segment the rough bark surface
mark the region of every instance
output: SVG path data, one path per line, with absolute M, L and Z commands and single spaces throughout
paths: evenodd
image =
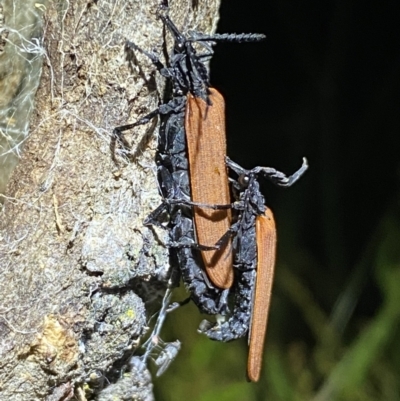
M 16 0 L 0 0 L 0 194 L 4 194 L 6 185 L 12 171 L 18 162 L 20 156 L 23 143 L 29 132 L 29 121 L 33 111 L 33 102 L 39 82 L 43 57 L 43 51 L 40 41 L 44 11 L 48 0 L 42 0 L 40 4 L 35 0 L 20 1 Z M 0 196 L 0 205 L 3 200 Z
M 153 50 L 162 55 L 165 51 L 165 38 L 170 41 L 156 15 L 159 0 L 92 1 L 74 0 L 44 3 L 43 46 L 46 53 L 41 81 L 36 97 L 30 132 L 20 163 L 15 169 L 7 190 L 0 220 L 0 400 L 112 400 L 153 400 L 151 379 L 145 367 L 138 362 L 130 364 L 124 376 L 119 374 L 127 358 L 132 355 L 146 329 L 146 309 L 152 298 L 152 284 L 147 285 L 150 293 L 136 291 L 155 279 L 165 281 L 169 267 L 164 233 L 144 227 L 143 220 L 160 202 L 154 157 L 156 147 L 155 122 L 126 135 L 132 146 L 129 159 L 118 142 L 113 147 L 112 132 L 114 127 L 136 119 L 157 107 L 163 92 L 163 82 L 148 59 L 139 54 L 127 61 L 124 40 L 129 39 L 144 49 Z M 215 30 L 219 2 L 214 0 L 201 1 L 170 0 L 171 16 L 178 26 L 208 32 Z

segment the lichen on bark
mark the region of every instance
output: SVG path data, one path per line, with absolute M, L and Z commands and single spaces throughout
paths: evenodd
M 160 203 L 154 158 L 156 149 L 156 122 L 139 128 L 126 135 L 132 157 L 127 157 L 121 145 L 112 146 L 112 130 L 116 126 L 136 119 L 157 107 L 163 95 L 164 82 L 155 72 L 155 67 L 140 54 L 136 60 L 126 60 L 125 39 L 132 40 L 141 47 L 164 55 L 166 34 L 156 15 L 159 0 L 95 1 L 75 0 L 39 3 L 43 18 L 43 31 L 37 43 L 43 53 L 42 77 L 34 100 L 29 132 L 18 164 L 8 185 L 0 218 L 0 287 L 0 398 L 11 401 L 28 400 L 108 399 L 114 386 L 116 394 L 127 388 L 137 389 L 128 396 L 150 401 L 152 384 L 145 370 L 142 376 L 135 374 L 138 365 L 131 365 L 119 380 L 117 372 L 134 352 L 147 329 L 146 299 L 136 291 L 135 284 L 151 283 L 156 279 L 162 282 L 168 277 L 169 262 L 164 231 L 143 226 L 143 219 Z M 203 2 L 171 0 L 171 16 L 178 26 L 208 32 L 215 29 L 219 3 L 213 0 Z M 14 0 L 14 9 L 20 10 L 25 2 Z M 2 6 L 12 6 L 10 0 Z

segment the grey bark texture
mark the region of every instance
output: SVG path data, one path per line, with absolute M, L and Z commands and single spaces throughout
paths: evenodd
M 29 121 L 33 111 L 33 102 L 39 82 L 43 57 L 43 49 L 39 41 L 42 28 L 44 7 L 46 0 L 39 3 L 34 0 L 19 1 L 11 0 L 0 0 L 0 7 L 0 194 L 4 193 L 7 182 L 21 155 L 22 145 L 29 132 Z
M 143 219 L 160 204 L 154 159 L 156 147 L 156 122 L 139 128 L 125 136 L 131 145 L 130 155 L 117 143 L 113 146 L 112 131 L 115 126 L 134 121 L 157 107 L 163 95 L 163 82 L 147 58 L 138 53 L 133 60 L 126 60 L 125 43 L 127 38 L 145 49 L 164 55 L 166 39 L 170 51 L 171 39 L 156 16 L 159 0 L 141 0 L 32 2 L 8 0 L 1 2 L 6 16 L 35 6 L 43 13 L 43 37 L 38 43 L 44 57 L 41 80 L 34 102 L 29 131 L 20 160 L 8 184 L 0 219 L 0 400 L 152 400 L 152 382 L 146 367 L 138 360 L 127 365 L 126 359 L 133 354 L 146 330 L 151 301 L 159 298 L 156 282 L 164 283 L 170 269 L 165 231 L 143 227 Z M 179 28 L 211 32 L 215 30 L 219 1 L 170 0 L 170 15 Z M 8 36 L 3 49 L 12 45 Z

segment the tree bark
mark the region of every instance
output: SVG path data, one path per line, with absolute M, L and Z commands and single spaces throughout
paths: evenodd
M 152 280 L 165 281 L 169 270 L 168 251 L 165 247 L 165 232 L 143 226 L 143 219 L 160 204 L 154 159 L 156 148 L 156 122 L 139 128 L 125 136 L 131 145 L 129 156 L 118 142 L 113 145 L 112 132 L 114 127 L 135 120 L 157 107 L 162 96 L 164 82 L 148 59 L 139 54 L 129 61 L 125 52 L 125 40 L 129 39 L 144 49 L 164 55 L 166 38 L 171 43 L 156 15 L 159 0 L 92 1 L 71 0 L 40 3 L 43 14 L 43 41 L 31 41 L 43 50 L 44 60 L 42 75 L 30 124 L 31 128 L 21 159 L 9 182 L 0 221 L 0 400 L 110 400 L 118 394 L 119 399 L 153 400 L 151 379 L 145 367 L 131 364 L 127 369 L 126 361 L 134 352 L 146 330 L 148 303 L 157 293 Z M 219 4 L 217 0 L 198 1 L 170 0 L 170 15 L 179 28 L 211 32 L 215 29 Z M 8 1 L 7 5 L 24 12 L 22 0 Z M 151 295 L 136 292 L 147 283 Z M 126 368 L 128 373 L 119 374 Z

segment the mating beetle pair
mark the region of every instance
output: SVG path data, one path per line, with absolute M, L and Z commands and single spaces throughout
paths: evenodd
M 278 185 L 290 187 L 307 169 L 306 161 L 298 172 L 289 178 L 273 169 L 258 167 L 248 172 L 229 159 L 225 160 L 226 150 L 224 101 L 219 92 L 210 87 L 208 71 L 204 63 L 213 54 L 212 47 L 216 41 L 251 41 L 263 39 L 265 35 L 243 34 L 227 34 L 210 36 L 195 32 L 188 38 L 181 33 L 166 14 L 159 17 L 174 37 L 175 45 L 166 68 L 154 54 L 147 52 L 128 41 L 127 46 L 148 56 L 163 76 L 170 80 L 172 88 L 171 99 L 136 123 L 118 127 L 113 131 L 120 136 L 124 131 L 146 123 L 159 114 L 161 121 L 158 137 L 157 163 L 159 183 L 164 201 L 147 219 L 146 223 L 161 225 L 159 218 L 166 210 L 169 216 L 168 224 L 170 244 L 171 265 L 179 270 L 192 299 L 201 312 L 212 315 L 227 315 L 225 322 L 213 324 L 203 320 L 199 330 L 212 339 L 226 342 L 246 335 L 251 326 L 248 377 L 251 381 L 257 381 L 259 377 L 275 257 L 276 232 L 272 213 L 266 207 L 256 179 L 261 173 Z M 237 174 L 237 179 L 232 179 L 229 187 L 227 167 Z M 193 45 L 194 41 L 204 47 L 204 53 L 198 54 Z M 229 297 L 234 299 L 233 311 L 229 312 Z
M 209 314 L 225 314 L 227 310 L 227 290 L 233 283 L 232 254 L 229 249 L 221 255 L 220 250 L 213 250 L 215 243 L 230 227 L 230 210 L 214 210 L 202 219 L 209 228 L 194 231 L 192 206 L 194 202 L 209 204 L 229 204 L 230 199 L 225 161 L 226 147 L 225 130 L 222 126 L 218 133 L 202 130 L 202 136 L 198 135 L 199 127 L 192 124 L 190 129 L 185 128 L 192 122 L 202 123 L 204 111 L 209 115 L 207 121 L 215 121 L 214 114 L 223 104 L 223 97 L 209 86 L 208 72 L 203 61 L 212 55 L 212 40 L 234 41 L 257 40 L 264 38 L 264 35 L 245 34 L 237 35 L 219 35 L 211 36 L 195 33 L 189 40 L 182 35 L 167 15 L 159 16 L 175 38 L 175 45 L 166 68 L 155 55 L 141 49 L 131 42 L 126 43 L 128 47 L 141 52 L 150 58 L 162 75 L 170 79 L 172 88 L 171 98 L 157 109 L 135 123 L 115 128 L 115 132 L 118 136 L 124 131 L 146 123 L 159 114 L 161 121 L 158 137 L 158 149 L 156 159 L 160 186 L 165 202 L 147 219 L 147 223 L 157 223 L 157 217 L 166 209 L 170 217 L 169 222 L 172 266 L 179 266 L 183 280 L 193 300 L 202 312 Z M 196 177 L 204 176 L 204 170 L 209 163 L 209 155 L 214 156 L 212 170 L 218 173 L 211 176 L 205 175 L 208 185 L 193 185 Z M 194 142 L 199 138 L 206 138 L 206 132 L 210 132 L 213 137 L 205 142 L 201 153 Z M 204 46 L 205 52 L 198 55 L 193 46 L 194 41 Z M 208 246 L 202 245 L 205 233 L 212 232 L 213 236 Z M 192 144 L 192 157 L 189 164 L 187 153 L 187 143 Z M 190 182 L 193 188 L 200 190 L 198 197 L 191 196 Z M 201 249 L 208 275 L 205 275 L 203 264 L 197 249 Z M 198 174 L 193 174 L 196 166 L 204 169 Z M 204 197 L 207 188 L 212 188 L 208 193 L 215 197 Z M 218 185 L 214 184 L 215 178 L 219 178 Z M 191 113 L 196 113 L 196 118 L 191 117 Z M 224 123 L 223 109 L 221 123 Z M 228 248 L 229 242 L 222 248 Z M 208 283 L 207 276 L 213 282 Z

